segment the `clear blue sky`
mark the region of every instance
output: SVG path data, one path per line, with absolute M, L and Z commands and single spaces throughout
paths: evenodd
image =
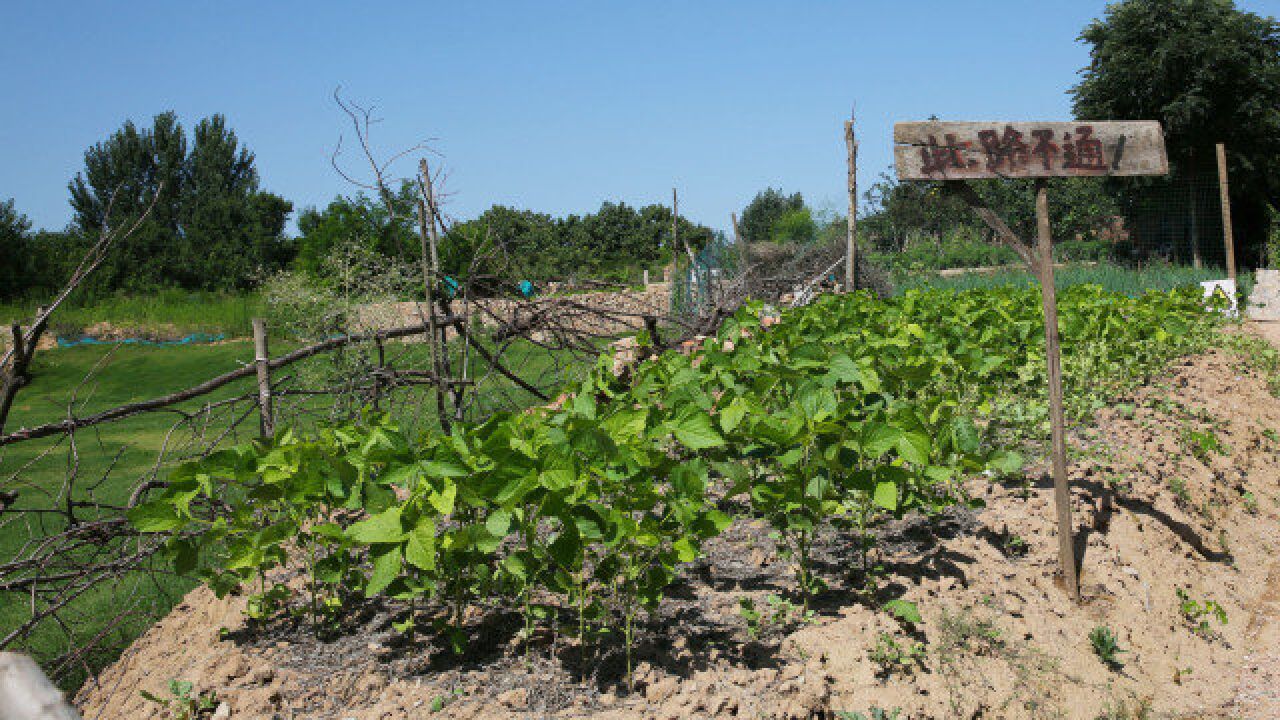
M 220 111 L 255 154 L 263 185 L 303 208 L 354 190 L 330 169 L 329 154 L 345 127 L 330 94 L 340 84 L 351 98 L 375 104 L 384 119 L 374 140 L 387 153 L 430 137 L 449 171 L 450 213 L 466 219 L 497 202 L 559 214 L 592 211 L 606 198 L 640 204 L 669 201 L 672 186 L 680 188 L 682 214 L 716 227 L 727 227 L 729 214 L 768 184 L 803 193 L 816 207 L 844 207 L 844 151 L 840 125 L 856 101 L 859 115 L 860 183 L 864 186 L 891 163 L 891 123 L 937 115 L 945 119 L 1053 119 L 1069 117 L 1068 89 L 1087 60 L 1086 48 L 1075 41 L 1081 27 L 1104 10 L 1102 0 L 1039 1 L 795 2 L 405 2 L 46 2 L 4 0 L 0 37 L 3 104 L 0 108 L 0 201 L 11 196 L 38 227 L 60 228 L 70 220 L 66 184 L 81 167 L 83 151 L 131 118 L 142 123 L 161 110 L 174 109 L 189 128 L 202 116 Z M 1242 8 L 1269 15 L 1280 14 L 1280 0 L 1242 0 Z

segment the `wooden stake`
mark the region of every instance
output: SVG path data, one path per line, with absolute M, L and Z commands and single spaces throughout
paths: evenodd
M 741 264 L 740 273 L 746 272 L 748 263 L 748 248 L 741 234 L 736 213 L 731 213 L 731 223 L 735 244 L 739 252 L 740 260 Z
M 845 292 L 851 292 L 856 289 L 857 261 L 856 213 L 857 203 L 857 186 L 856 173 L 857 143 L 854 132 L 854 119 L 852 118 L 844 123 L 844 132 L 847 151 L 847 174 L 848 208 L 845 288 Z
M 1199 241 L 1199 232 L 1196 179 L 1195 175 L 1194 150 L 1191 154 L 1192 161 L 1189 166 L 1193 169 L 1189 178 L 1188 187 L 1190 218 L 1190 241 L 1192 253 L 1193 268 L 1198 269 L 1202 268 L 1203 263 Z
M 255 352 L 255 363 L 258 386 L 258 400 L 260 420 L 260 433 L 263 438 L 268 438 L 274 436 L 274 423 L 270 379 L 268 340 L 265 322 L 262 318 L 253 318 L 252 324 Z
M 1052 252 L 1052 241 L 1048 207 L 1046 180 L 1036 179 L 1036 199 L 1038 260 L 1037 265 L 1045 323 L 1045 351 L 1048 373 L 1048 387 L 1052 441 L 1052 465 L 1059 546 L 1059 563 L 1065 587 L 1071 598 L 1078 602 L 1080 598 L 1075 556 L 1066 460 L 1065 426 L 1058 318 Z
M 419 168 L 422 191 L 417 203 L 423 277 L 428 330 L 428 337 L 430 360 L 435 381 L 435 392 L 438 418 L 442 429 L 446 434 L 452 430 L 445 403 L 445 394 L 448 389 L 445 380 L 443 350 L 436 320 L 436 310 L 434 294 L 434 281 L 436 273 L 436 227 L 434 211 L 431 206 L 434 202 L 433 189 L 426 159 L 421 159 Z
M 1233 282 L 1237 279 L 1234 251 L 1234 243 L 1230 204 L 1228 177 L 1225 148 L 1224 143 L 1217 143 L 1216 148 L 1220 193 L 1227 272 L 1229 277 Z

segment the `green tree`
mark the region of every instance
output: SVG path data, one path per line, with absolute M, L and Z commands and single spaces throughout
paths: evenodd
M 801 208 L 789 211 L 780 216 L 774 223 L 771 234 L 770 239 L 777 243 L 811 243 L 817 238 L 819 228 L 808 207 Z
M 156 115 L 150 128 L 139 128 L 130 120 L 104 141 L 86 150 L 84 170 L 69 185 L 75 228 L 87 243 L 106 227 L 128 228 L 151 206 L 151 212 L 132 234 L 119 240 L 97 274 L 93 285 L 106 289 L 146 290 L 169 286 L 193 289 L 228 289 L 248 286 L 259 268 L 278 267 L 285 242 L 283 231 L 291 205 L 280 197 L 261 191 L 252 153 L 241 145 L 220 114 L 198 122 L 189 150 L 185 131 L 173 112 Z
M 337 196 L 323 211 L 308 207 L 300 213 L 298 221 L 297 263 L 300 269 L 313 274 L 317 272 L 324 259 L 332 249 L 341 243 L 353 240 L 383 255 L 406 261 L 416 261 L 420 255 L 420 240 L 417 227 L 417 189 L 411 182 L 405 181 L 391 197 L 391 210 L 382 200 L 360 193 L 353 197 Z
M 774 241 L 774 226 L 787 213 L 801 210 L 805 207 L 803 198 L 800 193 L 785 195 L 779 190 L 770 187 L 756 195 L 743 211 L 740 224 L 740 228 L 745 240 L 752 242 Z
M 29 273 L 31 267 L 29 259 L 29 232 L 31 225 L 27 217 L 16 210 L 14 200 L 0 202 L 0 299 L 9 299 L 17 297 L 27 290 L 30 284 Z
M 1174 176 L 1212 172 L 1215 142 L 1226 142 L 1230 161 L 1232 201 L 1242 256 L 1250 262 L 1258 261 L 1264 241 L 1268 205 L 1275 208 L 1280 200 L 1280 26 L 1275 19 L 1239 10 L 1231 0 L 1126 0 L 1109 5 L 1103 17 L 1089 24 L 1079 37 L 1092 48 L 1090 65 L 1082 70 L 1082 81 L 1071 90 L 1076 116 L 1083 119 L 1156 119 L 1162 122 Z

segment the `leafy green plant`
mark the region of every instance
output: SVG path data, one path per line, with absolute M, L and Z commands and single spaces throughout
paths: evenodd
M 886 709 L 876 706 L 872 706 L 865 714 L 861 712 L 841 711 L 836 714 L 837 720 L 898 720 L 902 712 L 900 708 Z
M 885 677 L 896 672 L 911 673 L 918 665 L 922 665 L 927 652 L 924 644 L 918 641 L 906 640 L 900 641 L 889 633 L 882 632 L 878 634 L 875 647 L 868 652 L 868 658 L 879 667 L 879 673 Z
M 750 597 L 744 596 L 739 598 L 739 612 L 746 625 L 748 636 L 752 639 L 758 639 L 773 629 L 783 630 L 797 624 L 810 624 L 816 622 L 816 613 L 799 606 L 784 598 L 771 594 L 765 597 L 766 607 L 762 609 L 757 607 L 755 603 Z
M 1113 669 L 1123 668 L 1123 663 L 1118 659 L 1119 654 L 1125 652 L 1120 646 L 1117 638 L 1112 630 L 1105 626 L 1097 626 L 1089 633 L 1089 638 L 1093 651 L 1104 664 Z
M 1178 432 L 1178 439 L 1183 448 L 1203 463 L 1209 463 L 1213 456 L 1229 454 L 1229 450 L 1212 428 L 1201 430 L 1195 429 L 1184 425 Z
M 910 291 L 886 303 L 862 294 L 826 297 L 765 326 L 760 305 L 747 305 L 689 355 L 667 351 L 617 378 L 606 356 L 556 405 L 410 438 L 384 414 L 304 435 L 290 431 L 225 450 L 171 472 L 166 486 L 128 514 L 140 532 L 161 534 L 175 571 L 205 580 L 218 594 L 247 591 L 255 627 L 286 613 L 311 618 L 318 633 L 341 623 L 351 606 L 372 597 L 394 603 L 394 627 L 411 642 L 427 631 L 463 654 L 471 637 L 471 607 L 517 608 L 523 620 L 519 636 L 529 649 L 541 624 L 571 637 L 586 663 L 609 641 L 623 645 L 629 680 L 638 617 L 656 610 L 682 568 L 702 558 L 704 544 L 734 522 L 718 503 L 740 500 L 744 515 L 768 522 L 781 556 L 792 562 L 798 600 L 740 605 L 749 633 L 811 620 L 810 600 L 826 586 L 813 557 L 818 538 L 835 530 L 853 535 L 865 586 L 874 586 L 879 524 L 913 511 L 930 518 L 958 504 L 979 505 L 963 492 L 966 476 L 1017 472 L 1023 460 L 1005 447 L 1048 436 L 1038 295 L 1028 287 L 959 293 Z M 1132 299 L 1083 285 L 1064 291 L 1059 301 L 1064 337 L 1076 339 L 1063 361 L 1072 418 L 1091 412 L 1096 403 L 1144 380 L 1172 358 L 1203 346 L 1219 319 L 1205 312 L 1196 292 L 1153 293 Z M 884 635 L 872 653 L 887 671 L 907 669 L 922 659 L 925 647 Z M 895 600 L 884 608 L 906 625 L 920 622 L 917 606 Z M 295 592 L 285 583 L 287 566 L 305 573 Z
M 163 707 L 170 720 L 194 720 L 212 715 L 218 704 L 217 696 L 211 692 L 203 692 L 193 695 L 194 687 L 193 682 L 171 679 L 168 685 L 168 696 L 160 697 L 146 690 L 140 691 L 141 696 L 147 700 Z
M 1228 621 L 1227 613 L 1221 605 L 1212 599 L 1206 599 L 1202 602 L 1193 599 L 1185 589 L 1178 587 L 1175 591 L 1179 604 L 1179 610 L 1187 626 L 1196 634 L 1206 639 L 1213 636 L 1213 630 L 1209 620 L 1216 619 L 1219 625 L 1226 625 Z

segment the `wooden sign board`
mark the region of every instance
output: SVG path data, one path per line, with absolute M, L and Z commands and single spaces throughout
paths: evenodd
M 1164 175 L 1169 171 L 1161 126 L 1157 121 L 1001 122 L 955 122 L 927 121 L 898 123 L 894 126 L 895 162 L 898 178 L 902 180 L 964 180 L 968 179 Z

